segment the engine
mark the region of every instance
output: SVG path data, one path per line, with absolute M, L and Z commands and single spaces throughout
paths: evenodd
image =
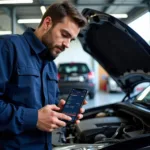
M 76 125 L 70 125 L 64 128 L 59 129 L 53 132 L 53 144 L 57 145 L 69 143 L 73 144 L 76 143 L 81 144 L 79 143 L 89 144 L 108 143 L 106 144 L 112 143 L 116 143 L 126 139 L 132 138 L 147 132 L 144 127 L 143 123 L 140 119 L 133 116 L 120 111 L 109 110 L 109 112 L 113 112 L 111 113 L 107 113 L 107 115 L 104 111 L 103 116 L 101 111 L 99 116 L 99 113 L 94 115 L 96 116 L 95 117 L 89 118 L 81 121 L 80 124 Z

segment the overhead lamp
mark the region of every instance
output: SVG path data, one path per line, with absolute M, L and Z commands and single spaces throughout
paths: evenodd
M 46 7 L 45 6 L 41 6 L 40 8 L 43 15 L 44 15 L 44 14 L 46 11 Z
M 0 4 L 13 4 L 26 3 L 33 3 L 33 0 L 0 0 Z
M 12 34 L 12 31 L 0 31 L 0 35 L 11 34 Z
M 35 23 L 40 23 L 41 21 L 41 19 L 20 19 L 19 18 L 18 23 L 22 24 Z M 109 14 L 117 18 L 126 18 L 129 16 L 126 14 Z M 46 6 L 41 6 L 42 15 L 43 14 L 44 14 L 46 10 L 46 8 L 43 8 Z
M 18 23 L 21 24 L 35 23 L 40 23 L 41 21 L 41 19 L 18 19 Z
M 128 15 L 126 14 L 109 14 L 115 17 L 116 18 L 128 18 Z

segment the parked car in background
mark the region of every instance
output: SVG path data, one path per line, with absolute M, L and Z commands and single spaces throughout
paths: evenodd
M 107 80 L 106 83 L 106 92 L 110 93 L 111 92 L 122 92 L 121 88 L 119 87 L 115 80 L 113 80 L 113 77 L 112 79 L 109 75 L 106 80 Z
M 137 94 L 141 92 L 146 88 L 149 86 L 150 86 L 150 82 L 144 82 L 139 84 L 134 88 L 134 92 L 133 90 L 134 94 L 138 93 Z
M 71 63 L 63 63 L 59 64 L 58 69 L 58 75 L 60 95 L 67 94 L 69 93 L 72 88 L 83 88 L 88 90 L 89 92 L 88 94 L 90 99 L 93 99 L 95 95 L 95 89 L 94 74 L 89 68 L 87 64 L 86 63 L 82 63 L 75 62 Z
M 106 92 L 110 93 L 113 92 L 122 92 L 122 90 L 114 79 L 109 76 L 108 76 L 106 80 Z M 144 82 L 139 84 L 134 88 L 133 94 L 134 93 L 135 94 L 136 92 L 137 94 L 141 92 L 146 88 L 149 86 L 150 86 L 150 82 Z

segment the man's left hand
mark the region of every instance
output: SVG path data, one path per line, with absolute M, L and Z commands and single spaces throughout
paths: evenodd
M 80 108 L 80 111 L 78 115 L 77 116 L 78 119 L 76 120 L 76 124 L 79 124 L 80 122 L 80 118 L 81 120 L 83 118 L 83 114 L 85 110 L 84 108 Z M 61 99 L 59 103 L 58 108 L 59 106 L 61 111 L 64 106 L 66 101 L 63 99 Z M 86 105 L 87 103 L 87 101 L 85 99 L 83 102 L 83 105 Z

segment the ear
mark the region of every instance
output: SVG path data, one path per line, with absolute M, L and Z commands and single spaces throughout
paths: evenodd
M 44 19 L 43 23 L 43 27 L 45 31 L 48 31 L 52 26 L 52 20 L 50 16 L 48 16 Z

